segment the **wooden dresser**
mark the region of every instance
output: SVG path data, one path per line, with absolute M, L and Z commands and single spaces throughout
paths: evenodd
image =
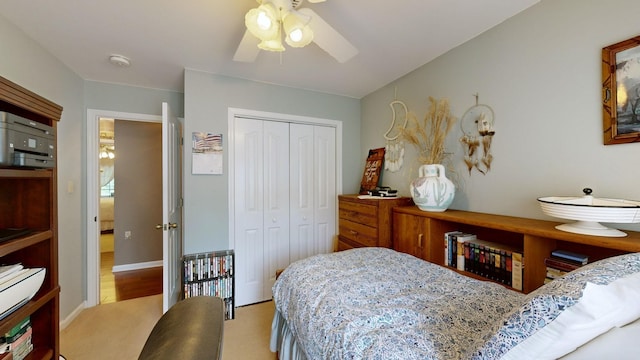
M 371 247 L 375 246 L 380 247 L 392 248 L 392 227 L 391 208 L 398 206 L 405 206 L 412 205 L 412 199 L 407 197 L 394 198 L 358 199 L 358 195 L 341 195 L 338 197 L 339 205 L 339 228 L 338 251 L 359 247 Z

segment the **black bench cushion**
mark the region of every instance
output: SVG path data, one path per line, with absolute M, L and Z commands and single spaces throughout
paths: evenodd
M 224 322 L 224 305 L 221 298 L 208 296 L 196 296 L 184 300 L 177 303 L 166 312 L 155 325 L 144 346 L 138 360 L 183 359 L 187 360 L 212 359 L 221 359 Z

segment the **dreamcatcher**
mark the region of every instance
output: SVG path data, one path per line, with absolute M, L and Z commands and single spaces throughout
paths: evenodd
M 493 128 L 494 122 L 494 112 L 488 105 L 482 104 L 478 104 L 478 94 L 475 94 L 476 104 L 468 109 L 461 118 L 460 124 L 463 134 L 460 140 L 463 146 L 464 152 L 464 161 L 470 174 L 474 167 L 484 175 L 490 170 L 493 157 L 490 150 L 492 139 L 495 132 Z
M 392 172 L 396 172 L 402 167 L 404 154 L 405 150 L 403 141 L 399 140 L 401 133 L 401 129 L 406 128 L 408 117 L 408 112 L 407 107 L 402 101 L 394 100 L 389 105 L 392 111 L 392 121 L 390 126 L 386 133 L 383 135 L 386 141 L 385 150 L 385 170 Z M 400 107 L 403 112 L 404 110 L 404 121 L 401 127 L 396 125 L 396 106 Z M 395 129 L 395 135 L 392 135 Z

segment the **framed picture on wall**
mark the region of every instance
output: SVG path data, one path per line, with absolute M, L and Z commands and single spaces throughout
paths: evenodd
M 602 53 L 603 131 L 605 145 L 636 142 L 640 142 L 640 36 L 637 36 L 603 48 Z
M 377 149 L 370 149 L 368 155 L 365 165 L 363 177 L 361 183 L 360 194 L 367 194 L 371 190 L 375 190 L 378 185 L 379 180 L 381 171 L 384 165 L 383 165 L 385 153 L 385 148 L 379 148 Z

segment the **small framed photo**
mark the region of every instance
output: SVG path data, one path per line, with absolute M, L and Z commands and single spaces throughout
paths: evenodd
M 640 36 L 637 36 L 603 48 L 602 53 L 603 131 L 605 145 L 636 142 L 640 142 Z

